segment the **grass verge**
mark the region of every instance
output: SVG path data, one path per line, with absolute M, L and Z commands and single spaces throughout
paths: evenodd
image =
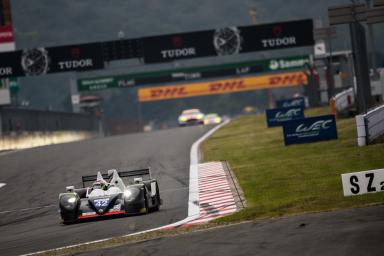
M 349 197 L 343 197 L 340 173 L 344 173 L 374 169 L 384 168 L 384 144 L 377 144 L 364 147 L 358 147 L 356 141 L 356 127 L 354 118 L 337 120 L 338 135 L 340 139 L 307 144 L 284 146 L 282 127 L 267 128 L 264 114 L 257 116 L 245 116 L 234 120 L 228 125 L 224 127 L 203 143 L 202 149 L 205 161 L 228 160 L 245 194 L 247 201 L 248 207 L 238 213 L 216 220 L 217 223 L 267 218 L 305 213 L 366 206 L 383 203 L 384 193 L 380 193 Z M 314 116 L 328 113 L 327 108 L 306 110 L 306 116 Z

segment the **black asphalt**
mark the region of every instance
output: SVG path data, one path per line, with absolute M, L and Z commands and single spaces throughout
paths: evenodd
M 184 255 L 203 256 L 243 256 L 256 255 L 261 256 L 265 255 L 272 256 L 280 255 L 284 256 L 311 255 L 328 255 L 337 256 L 346 255 L 350 256 L 383 255 L 384 249 L 384 206 L 303 215 L 294 217 L 270 220 L 257 223 L 251 222 L 187 234 L 173 237 L 163 238 L 101 250 L 80 253 L 75 256 L 85 256 L 108 255 L 121 256 L 125 255 L 136 256 Z
M 194 127 L 178 128 L 149 133 L 142 133 L 125 135 L 65 144 L 42 147 L 26 150 L 0 156 L 0 182 L 8 184 L 0 189 L 0 255 L 17 255 L 121 235 L 149 229 L 175 222 L 186 217 L 187 211 L 190 150 L 191 145 L 211 127 Z M 94 174 L 98 170 L 120 167 L 140 168 L 151 166 L 153 177 L 158 179 L 164 204 L 160 211 L 146 215 L 118 218 L 67 225 L 61 224 L 58 212 L 58 193 L 64 192 L 67 185 L 81 186 L 81 175 Z

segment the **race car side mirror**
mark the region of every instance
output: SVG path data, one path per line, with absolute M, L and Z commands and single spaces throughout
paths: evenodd
M 74 190 L 74 186 L 67 186 L 66 189 L 67 192 L 73 192 Z

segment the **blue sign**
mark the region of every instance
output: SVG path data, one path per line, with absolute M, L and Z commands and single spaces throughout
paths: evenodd
M 296 119 L 300 119 L 304 118 L 304 109 L 301 107 L 292 107 L 288 108 L 266 109 L 266 115 L 267 123 L 268 127 L 282 126 L 284 122 L 290 121 Z
M 300 107 L 305 108 L 305 98 L 303 97 L 297 97 L 295 98 L 287 99 L 277 100 L 276 103 L 276 108 L 297 107 L 300 106 Z
M 307 143 L 326 140 L 336 139 L 338 138 L 337 131 L 335 116 L 333 115 L 323 115 L 325 116 L 320 116 L 301 119 L 295 120 L 290 121 L 283 124 L 284 136 L 285 145 L 295 144 L 302 143 Z

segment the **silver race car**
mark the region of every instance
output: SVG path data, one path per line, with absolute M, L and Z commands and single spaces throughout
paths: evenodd
M 98 171 L 97 175 L 86 176 L 82 176 L 83 188 L 76 188 L 73 186 L 66 187 L 67 192 L 59 194 L 59 203 L 61 218 L 65 224 L 75 222 L 82 219 L 114 215 L 125 215 L 145 213 L 152 211 L 157 211 L 162 203 L 160 196 L 157 180 L 151 178 L 150 168 L 138 170 L 126 171 L 108 170 L 108 174 L 102 174 Z M 86 182 L 92 182 L 91 186 L 86 186 Z

